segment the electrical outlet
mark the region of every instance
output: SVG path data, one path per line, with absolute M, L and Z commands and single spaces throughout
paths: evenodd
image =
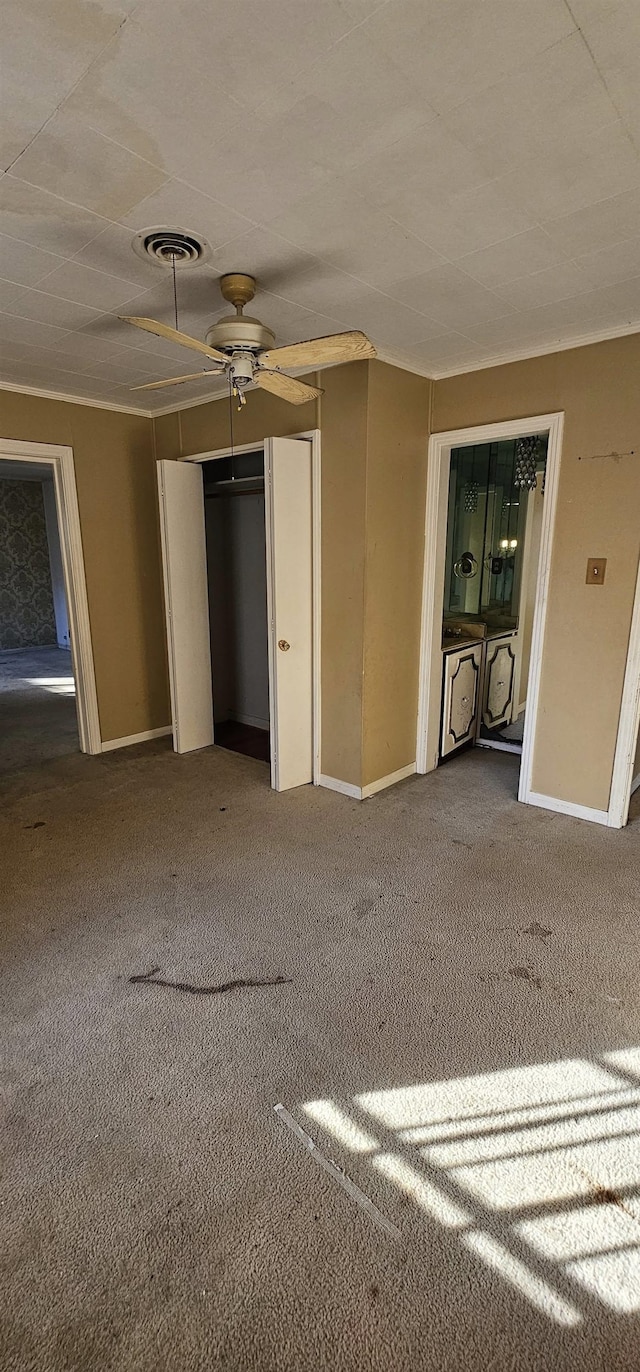
M 607 559 L 597 558 L 591 558 L 587 561 L 586 584 L 591 585 L 599 585 L 604 584 Z

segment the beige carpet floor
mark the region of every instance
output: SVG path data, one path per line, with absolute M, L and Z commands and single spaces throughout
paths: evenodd
M 216 749 L 177 758 L 163 741 L 93 759 L 70 756 L 0 778 L 3 1089 L 0 1308 L 0 1364 L 5 1372 L 357 1372 L 625 1372 L 638 1368 L 640 1343 L 640 961 L 639 946 L 640 822 L 617 833 L 515 803 L 516 758 L 478 751 L 362 804 L 311 786 L 279 797 L 269 790 L 263 764 Z M 273 1109 L 279 1102 L 339 1170 L 329 1173 Z M 278 984 L 197 995 L 187 988 L 283 977 Z

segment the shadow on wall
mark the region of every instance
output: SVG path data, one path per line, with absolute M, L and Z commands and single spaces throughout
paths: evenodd
M 556 1324 L 577 1327 L 594 1313 L 594 1301 L 615 1315 L 626 1316 L 640 1312 L 640 1048 L 603 1053 L 601 1061 L 571 1059 L 362 1094 L 345 1103 L 324 1099 L 307 1102 L 303 1108 L 308 1124 L 317 1123 L 340 1148 L 347 1172 L 359 1159 L 413 1204 L 416 1220 L 451 1231 L 452 1238 Z M 366 1172 L 359 1168 L 359 1180 L 367 1191 Z

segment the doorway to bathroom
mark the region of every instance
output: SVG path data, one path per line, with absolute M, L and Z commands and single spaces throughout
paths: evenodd
M 441 758 L 448 758 L 471 744 L 521 754 L 522 750 L 544 498 L 548 436 L 533 434 L 452 448 L 450 461 L 442 641 L 445 688 Z M 464 643 L 475 649 L 473 693 L 460 684 L 459 662 Z
M 562 434 L 562 413 L 433 435 L 429 447 L 417 755 L 417 772 L 427 772 L 471 747 L 488 748 L 521 755 L 518 797 L 531 803 L 531 777 Z

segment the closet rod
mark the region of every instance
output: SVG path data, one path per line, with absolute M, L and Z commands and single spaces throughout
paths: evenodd
M 204 495 L 205 500 L 210 499 L 220 499 L 237 498 L 243 496 L 249 496 L 257 494 L 264 494 L 264 485 L 251 490 L 243 489 L 235 491 L 229 490 L 221 492 L 205 492 Z

